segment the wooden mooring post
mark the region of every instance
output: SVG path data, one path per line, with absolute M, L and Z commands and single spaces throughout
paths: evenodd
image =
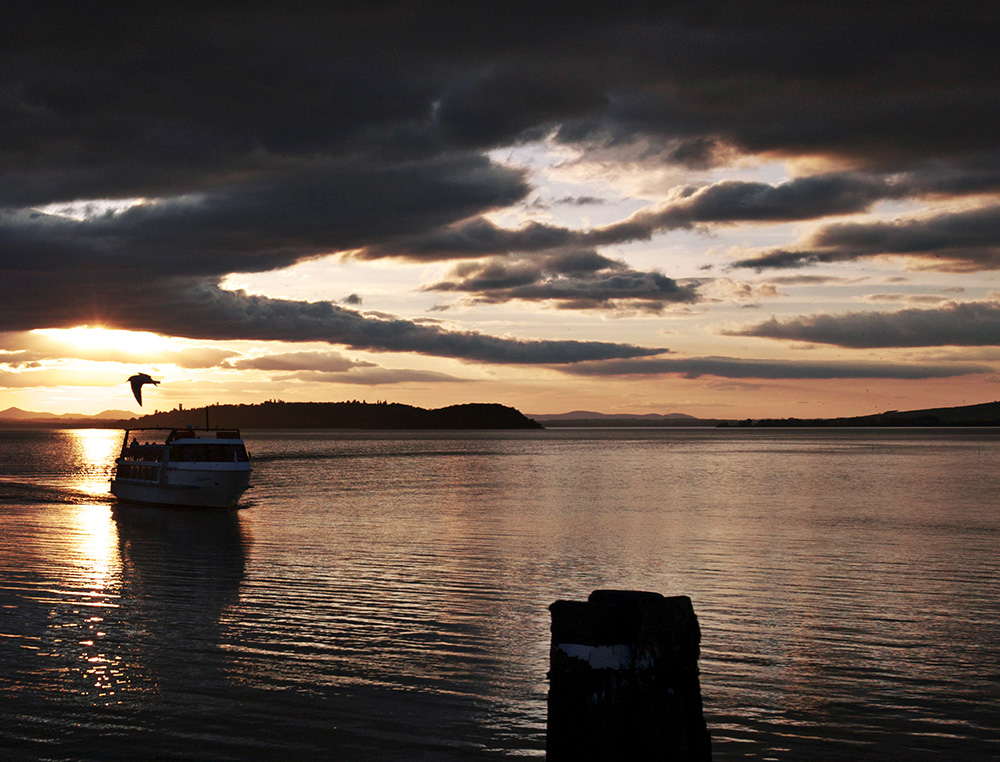
M 710 736 L 703 716 L 698 667 L 701 633 L 691 601 L 687 596 L 665 597 L 655 592 L 595 590 L 585 602 L 557 601 L 549 606 L 552 617 L 548 705 L 547 762 L 582 762 L 602 760 L 705 762 L 711 759 Z

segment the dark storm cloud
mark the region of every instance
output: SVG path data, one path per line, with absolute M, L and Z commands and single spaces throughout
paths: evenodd
M 872 166 L 893 167 L 930 155 L 957 157 L 997 149 L 993 128 L 1000 102 L 997 97 L 998 63 L 992 52 L 999 22 L 994 7 L 984 1 L 952 6 L 844 3 L 821 5 L 777 2 L 671 6 L 662 19 L 647 19 L 641 29 L 608 29 L 628 51 L 627 87 L 616 87 L 608 111 L 565 124 L 560 133 L 566 141 L 586 141 L 611 146 L 633 142 L 637 135 L 663 138 L 669 151 L 691 154 L 695 167 L 705 162 L 718 144 L 728 144 L 749 153 L 838 155 Z
M 553 124 L 580 114 L 605 110 L 607 98 L 593 83 L 572 73 L 518 66 L 513 62 L 507 66 L 491 70 L 485 75 L 460 82 L 446 92 L 437 104 L 435 119 L 446 138 L 459 145 L 480 146 L 508 142 L 512 136 L 539 129 L 540 125 Z
M 267 4 L 114 7 L 4 3 L 0 9 L 0 210 L 0 329 L 104 323 L 183 336 L 327 341 L 383 351 L 413 351 L 483 361 L 538 362 L 546 354 L 567 360 L 648 354 L 656 350 L 586 342 L 524 342 L 371 317 L 345 308 L 226 293 L 216 285 L 229 273 L 269 271 L 333 251 L 357 249 L 361 256 L 435 260 L 515 255 L 507 264 L 489 260 L 467 277 L 484 278 L 491 267 L 535 270 L 495 292 L 477 286 L 468 292 L 488 299 L 546 299 L 565 307 L 604 308 L 610 299 L 689 300 L 695 295 L 663 276 L 615 267 L 565 272 L 551 266 L 557 253 L 645 240 L 665 230 L 741 222 L 780 222 L 867 210 L 879 200 L 995 191 L 999 184 L 996 133 L 1000 107 L 996 5 L 976 2 L 942 5 L 747 3 L 598 4 L 573 12 L 522 2 L 491 4 L 398 2 L 335 4 L 326 9 Z M 536 223 L 514 231 L 493 227 L 482 214 L 525 201 L 532 191 L 523 175 L 483 158 L 482 151 L 548 136 L 613 159 L 619 150 L 651 163 L 708 168 L 741 153 L 777 156 L 820 155 L 843 161 L 855 171 L 794 180 L 778 186 L 733 181 L 680 190 L 671 203 L 587 232 Z M 773 252 L 777 262 L 825 261 L 892 245 L 902 231 L 882 231 L 885 242 L 848 241 L 855 230 L 829 228 L 812 251 Z M 30 216 L 37 208 L 70 201 L 136 197 L 157 202 L 80 222 Z M 990 267 L 997 245 L 984 220 L 977 245 L 963 243 L 963 232 L 920 250 L 971 267 Z
M 963 160 L 996 150 L 998 64 L 994 49 L 999 23 L 993 4 L 970 1 L 948 7 L 844 2 L 834 5 L 746 2 L 595 5 L 573 12 L 516 1 L 483 9 L 474 4 L 413 2 L 337 4 L 326 10 L 248 2 L 235 9 L 211 6 L 166 7 L 153 11 L 143 4 L 107 9 L 60 5 L 41 15 L 34 4 L 4 3 L 0 36 L 6 60 L 0 86 L 0 157 L 8 203 L 39 204 L 62 199 L 174 194 L 196 190 L 306 158 L 361 155 L 395 161 L 504 145 L 557 128 L 562 140 L 612 146 L 638 140 L 664 140 L 664 156 L 689 165 L 705 165 L 726 144 L 746 152 L 835 154 L 878 167 L 932 156 Z
M 989 366 L 966 363 L 924 364 L 908 363 L 791 361 L 718 357 L 696 357 L 692 358 L 658 358 L 646 360 L 620 360 L 604 362 L 589 362 L 563 368 L 563 372 L 583 376 L 639 376 L 675 374 L 691 379 L 706 376 L 740 379 L 866 379 L 875 378 L 898 379 L 917 379 L 942 378 L 994 372 Z
M 902 256 L 919 258 L 924 267 L 950 271 L 996 270 L 1000 265 L 1000 205 L 971 210 L 886 222 L 828 224 L 813 233 L 803 242 L 801 249 L 775 249 L 759 256 L 736 261 L 733 267 L 762 269 L 791 268 L 820 263 L 852 261 L 874 256 Z
M 395 166 L 366 166 L 356 162 L 316 163 L 288 175 L 257 178 L 185 196 L 173 197 L 90 218 L 83 222 L 39 213 L 0 211 L 0 265 L 11 271 L 34 253 L 47 257 L 54 278 L 65 269 L 79 266 L 78 259 L 95 258 L 117 268 L 130 268 L 137 272 L 220 275 L 232 272 L 264 271 L 282 267 L 308 257 L 361 245 L 364 241 L 405 230 L 416 230 L 491 207 L 505 206 L 523 196 L 527 188 L 521 173 L 492 164 L 484 157 L 463 156 Z
M 774 318 L 730 333 L 730 335 L 748 336 L 826 344 L 856 348 L 951 346 L 1000 346 L 1000 304 L 993 302 L 950 303 L 937 309 L 907 309 L 895 312 L 855 312 L 839 315 L 818 315 L 781 321 Z
M 833 6 L 780 2 L 592 5 L 574 12 L 515 1 L 483 9 L 475 4 L 399 2 L 337 5 L 331 11 L 246 3 L 237 10 L 171 7 L 154 14 L 140 4 L 104 12 L 70 8 L 39 15 L 33 5 L 19 17 L 7 15 L 2 42 L 12 64 L 5 106 L 13 117 L 0 144 L 58 145 L 52 138 L 71 138 L 59 165 L 91 170 L 109 158 L 126 167 L 146 162 L 174 183 L 183 172 L 234 171 L 255 149 L 284 156 L 361 149 L 408 157 L 449 146 L 482 147 L 501 145 L 542 129 L 561 126 L 563 136 L 606 143 L 653 135 L 674 140 L 677 159 L 702 163 L 720 141 L 751 151 L 835 152 L 882 163 L 889 156 L 926 155 L 928 148 L 953 154 L 995 148 L 997 18 L 993 4 L 969 2 L 949 7 L 844 2 Z

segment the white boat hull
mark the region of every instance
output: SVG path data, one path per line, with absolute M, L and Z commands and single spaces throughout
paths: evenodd
M 234 508 L 250 484 L 250 463 L 238 463 L 214 468 L 201 463 L 198 468 L 186 467 L 187 463 L 168 466 L 159 481 L 149 481 L 140 479 L 114 478 L 111 483 L 111 492 L 121 501 L 157 505 L 167 505 L 193 507 L 222 508 Z

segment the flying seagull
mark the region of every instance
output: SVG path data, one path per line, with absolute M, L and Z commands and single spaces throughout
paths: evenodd
M 149 383 L 157 385 L 161 382 L 152 379 L 147 373 L 139 373 L 127 379 L 131 385 L 132 390 L 135 397 L 140 406 L 142 405 L 141 393 L 143 385 Z

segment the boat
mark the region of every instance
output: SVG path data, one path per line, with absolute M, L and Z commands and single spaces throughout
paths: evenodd
M 183 428 L 142 428 L 125 430 L 125 436 L 110 487 L 111 492 L 119 501 L 151 505 L 214 508 L 233 508 L 250 485 L 251 461 L 238 429 L 199 429 Z

